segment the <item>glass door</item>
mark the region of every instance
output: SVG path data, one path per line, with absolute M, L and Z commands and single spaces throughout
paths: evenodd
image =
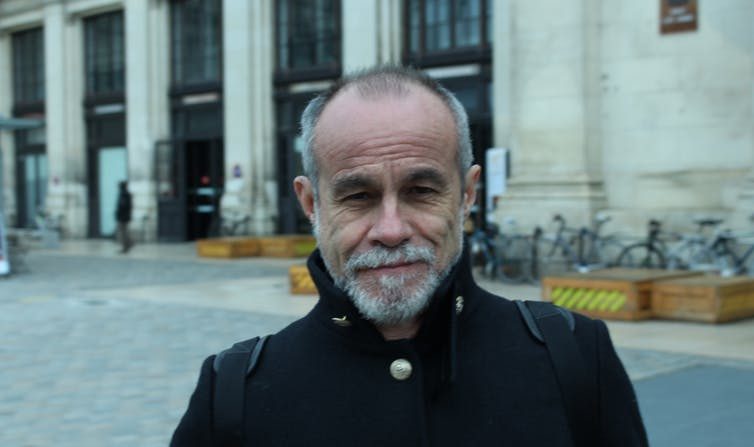
M 20 169 L 18 170 L 20 176 L 19 181 L 20 188 L 19 195 L 19 226 L 29 228 L 34 227 L 37 215 L 43 209 L 47 188 L 47 182 L 48 178 L 47 167 L 47 156 L 43 153 L 39 154 L 28 154 L 19 156 Z
M 109 237 L 115 234 L 117 224 L 115 216 L 119 188 L 118 185 L 121 181 L 127 180 L 127 155 L 126 148 L 122 147 L 107 147 L 101 148 L 97 151 L 97 183 L 99 202 L 99 224 L 98 235 Z

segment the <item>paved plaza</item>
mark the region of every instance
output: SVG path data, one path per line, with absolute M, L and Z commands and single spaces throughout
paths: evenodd
M 308 311 L 316 301 L 316 296 L 293 296 L 288 293 L 287 266 L 304 260 L 250 259 L 231 261 L 197 259 L 192 244 L 138 246 L 126 256 L 118 256 L 114 244 L 97 241 L 66 242 L 56 250 L 32 250 L 26 257 L 26 269 L 0 281 L 0 446 L 165 446 L 186 405 L 203 358 L 249 336 L 274 332 Z M 747 421 L 754 412 L 754 320 L 718 326 L 671 322 L 609 323 L 614 341 L 636 387 L 653 446 L 749 446 L 754 438 L 754 427 Z M 486 287 L 512 298 L 537 298 L 538 287 L 482 283 Z

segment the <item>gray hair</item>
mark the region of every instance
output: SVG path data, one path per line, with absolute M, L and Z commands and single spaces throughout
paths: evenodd
M 457 152 L 457 162 L 462 186 L 465 182 L 465 174 L 473 162 L 473 155 L 467 115 L 463 106 L 452 93 L 426 74 L 413 68 L 389 65 L 376 67 L 356 72 L 340 79 L 327 90 L 310 101 L 301 116 L 301 134 L 304 144 L 302 155 L 304 173 L 311 180 L 315 201 L 318 199 L 318 168 L 314 154 L 315 144 L 315 127 L 325 107 L 340 91 L 349 86 L 354 86 L 363 98 L 377 98 L 389 95 L 403 96 L 408 93 L 410 84 L 423 87 L 441 99 L 452 114 L 456 128 Z

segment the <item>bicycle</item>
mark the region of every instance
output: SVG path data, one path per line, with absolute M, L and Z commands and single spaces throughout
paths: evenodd
M 748 247 L 737 251 L 734 247 L 736 245 L 741 245 L 740 238 L 735 236 L 731 231 L 727 230 L 717 235 L 712 245 L 715 255 L 715 263 L 719 270 L 721 276 L 754 275 L 754 243 L 748 245 Z
M 232 212 L 227 214 L 217 214 L 214 216 L 210 225 L 209 233 L 210 237 L 226 237 L 246 235 L 250 233 L 249 225 L 251 221 L 251 216 L 248 214 L 243 214 L 236 212 Z
M 719 270 L 715 245 L 719 235 L 718 228 L 723 221 L 722 219 L 697 219 L 693 221 L 698 227 L 696 233 L 687 235 L 680 235 L 681 242 L 667 252 L 667 269 L 672 270 L 688 270 L 711 271 Z M 715 230 L 715 234 L 711 238 L 705 235 L 707 229 Z
M 233 213 L 228 217 L 223 216 L 221 219 L 221 225 L 220 232 L 221 236 L 237 236 L 249 234 L 249 225 L 251 221 L 251 216 L 248 214 Z
M 63 235 L 64 214 L 53 215 L 45 210 L 43 209 L 39 209 L 34 219 L 34 223 L 40 239 L 45 248 L 58 248 L 60 243 L 61 236 Z
M 611 217 L 599 212 L 593 220 L 591 228 L 585 226 L 577 230 L 568 228 L 562 215 L 558 214 L 552 218 L 557 226 L 554 236 L 543 236 L 539 242 L 537 263 L 540 276 L 545 276 L 574 270 L 583 273 L 610 266 L 610 260 L 623 250 L 623 246 L 614 235 L 602 236 L 601 231 L 604 225 L 611 220 Z
M 570 271 L 572 267 L 577 261 L 576 255 L 572 247 L 576 237 L 577 230 L 567 228 L 565 219 L 560 214 L 556 214 L 553 219 L 557 227 L 553 235 L 544 235 L 539 238 L 537 252 L 537 271 L 540 277 L 549 276 Z
M 487 223 L 484 229 L 476 228 L 468 238 L 473 265 L 481 267 L 481 275 L 489 279 L 499 279 L 505 283 L 518 284 L 527 282 L 532 283 L 536 282 L 537 278 L 535 261 L 536 257 L 536 245 L 531 241 L 537 239 L 541 233 L 541 229 L 537 228 L 532 235 L 518 234 L 505 234 L 500 232 L 499 226 L 493 223 Z
M 600 213 L 598 213 L 593 220 L 592 228 L 584 227 L 580 230 L 578 237 L 578 252 L 576 269 L 580 272 L 587 272 L 611 266 L 613 261 L 620 253 L 625 248 L 616 235 L 601 236 L 602 227 L 611 220 L 610 216 Z
M 648 232 L 646 240 L 632 244 L 624 248 L 617 258 L 615 264 L 622 267 L 639 268 L 666 268 L 666 246 L 664 241 L 660 239 L 661 225 L 659 221 L 653 219 L 648 222 Z
M 495 255 L 495 250 L 494 239 L 499 233 L 499 228 L 496 224 L 488 223 L 482 228 L 476 227 L 468 238 L 470 253 L 473 265 L 482 267 L 482 275 L 488 278 L 493 278 L 497 269 L 497 259 Z
M 498 240 L 496 251 L 498 258 L 497 264 L 499 277 L 504 282 L 514 284 L 528 283 L 533 284 L 537 283 L 539 279 L 539 274 L 537 262 L 538 256 L 538 241 L 542 234 L 541 227 L 536 227 L 531 234 L 502 234 Z

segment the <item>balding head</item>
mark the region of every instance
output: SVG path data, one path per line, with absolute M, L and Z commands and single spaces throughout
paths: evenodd
M 305 174 L 312 183 L 316 200 L 318 192 L 319 167 L 317 156 L 317 124 L 325 108 L 337 96 L 347 91 L 352 91 L 365 100 L 376 100 L 387 97 L 404 97 L 413 89 L 418 88 L 425 89 L 441 100 L 452 116 L 455 126 L 458 173 L 463 183 L 465 173 L 471 166 L 473 158 L 466 111 L 455 96 L 429 76 L 415 69 L 395 66 L 380 66 L 345 76 L 309 103 L 302 115 L 301 122 L 301 129 L 304 146 L 302 155 Z

